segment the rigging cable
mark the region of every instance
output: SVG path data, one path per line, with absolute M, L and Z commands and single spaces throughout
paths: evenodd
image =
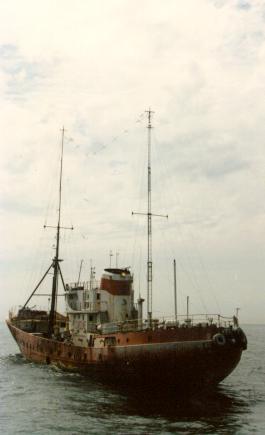
M 164 183 L 163 194 L 159 196 L 164 200 L 166 200 L 171 192 L 165 185 L 165 178 L 168 182 L 168 175 L 170 172 L 165 169 L 164 155 L 162 157 L 160 152 L 159 157 L 159 162 L 164 168 L 164 174 L 167 174 L 167 177 L 161 176 L 162 183 L 161 181 L 159 184 L 160 191 L 163 182 Z M 195 273 L 194 268 L 190 267 L 191 274 L 189 274 L 192 284 L 197 291 L 202 305 L 207 313 L 208 310 L 205 303 L 204 298 L 200 291 L 200 286 L 198 282 L 197 277 Z M 175 254 L 172 248 L 172 239 L 168 240 L 163 229 L 162 228 L 162 233 L 164 237 L 167 242 L 166 246 L 171 248 L 173 255 Z M 182 229 L 175 218 L 178 228 L 179 226 L 179 232 L 183 240 L 183 236 Z M 155 154 L 157 150 L 157 141 L 156 136 L 154 133 Z M 190 255 L 185 255 L 188 260 L 190 266 L 192 266 L 192 261 Z M 203 263 L 201 257 L 200 259 L 198 247 L 195 252 L 196 252 L 202 266 Z M 181 261 L 177 255 L 177 261 L 181 266 Z M 213 294 L 213 289 L 209 287 L 209 288 Z M 174 203 L 173 200 L 167 203 Z M 168 183 L 171 187 L 173 183 Z M 174 195 L 174 200 L 176 200 L 176 195 Z M 209 277 L 207 275 L 208 281 L 209 285 Z M 206 275 L 206 269 L 204 269 L 205 273 Z M 193 239 L 193 243 L 195 247 L 195 245 Z

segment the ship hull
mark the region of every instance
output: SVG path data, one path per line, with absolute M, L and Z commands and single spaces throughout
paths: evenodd
M 84 347 L 76 346 L 70 343 L 45 338 L 41 336 L 23 331 L 7 321 L 8 326 L 23 356 L 33 362 L 45 364 L 52 364 L 66 370 L 77 371 L 109 383 L 115 383 L 121 385 L 150 385 L 173 389 L 183 387 L 187 389 L 215 386 L 231 373 L 240 360 L 243 347 L 240 343 L 229 343 L 218 345 L 211 339 L 202 339 L 179 341 L 165 341 L 150 343 L 131 344 L 126 346 L 122 345 L 95 347 L 90 346 Z

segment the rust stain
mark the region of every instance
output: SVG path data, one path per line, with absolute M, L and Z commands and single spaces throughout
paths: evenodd
M 153 331 L 149 333 L 149 341 L 146 333 L 137 333 L 115 334 L 116 342 L 120 339 L 120 344 L 113 346 L 109 345 L 101 347 L 79 347 L 69 343 L 49 339 L 23 331 L 15 327 L 11 322 L 7 320 L 7 324 L 23 355 L 28 359 L 38 363 L 54 364 L 64 369 L 85 371 L 98 370 L 106 376 L 121 378 L 126 382 L 130 377 L 139 378 L 141 382 L 153 379 L 158 376 L 161 382 L 168 382 L 167 376 L 170 372 L 171 376 L 170 383 L 177 383 L 184 380 L 206 382 L 217 383 L 228 375 L 237 364 L 240 359 L 243 347 L 228 343 L 226 347 L 219 346 L 212 340 L 206 339 L 207 334 L 216 332 L 216 327 L 210 326 L 208 331 L 203 332 L 199 330 L 194 331 L 193 341 L 188 340 L 188 336 L 186 331 L 167 330 L 163 331 Z M 181 380 L 177 377 L 181 372 Z

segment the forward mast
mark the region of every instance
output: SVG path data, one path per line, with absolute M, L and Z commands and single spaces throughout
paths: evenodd
M 44 225 L 44 228 L 51 228 L 56 229 L 56 240 L 55 255 L 49 267 L 23 306 L 22 310 L 26 308 L 29 302 L 48 274 L 52 267 L 53 269 L 52 291 L 51 296 L 51 306 L 49 314 L 48 323 L 48 336 L 51 337 L 54 332 L 54 326 L 56 322 L 56 310 L 57 304 L 58 286 L 58 282 L 59 274 L 61 279 L 64 290 L 65 292 L 65 285 L 63 277 L 61 270 L 60 263 L 62 261 L 59 257 L 60 247 L 60 229 L 69 229 L 73 230 L 73 226 L 68 228 L 69 227 L 61 227 L 61 216 L 62 194 L 62 183 L 63 165 L 64 143 L 65 130 L 63 126 L 62 131 L 61 145 L 60 168 L 59 184 L 58 213 L 58 219 L 57 226 Z

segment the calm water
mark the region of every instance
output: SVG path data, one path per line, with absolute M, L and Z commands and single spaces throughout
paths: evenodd
M 18 350 L 4 323 L 0 323 L 0 435 L 7 434 L 116 434 L 198 434 L 202 435 L 213 434 L 265 434 L 265 325 L 244 327 L 248 337 L 249 346 L 235 372 L 212 393 L 185 397 L 181 396 L 163 397 L 158 393 L 152 394 L 139 391 L 119 391 L 105 386 L 78 375 L 65 373 L 46 366 L 40 366 L 27 362 L 18 354 Z

